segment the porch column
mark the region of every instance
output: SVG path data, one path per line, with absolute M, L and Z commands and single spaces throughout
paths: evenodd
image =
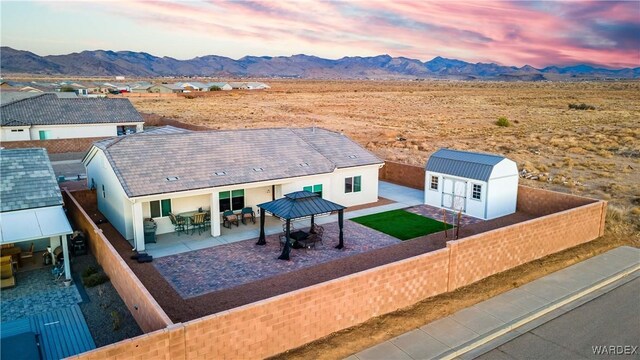
M 145 251 L 144 230 L 142 203 L 140 202 L 136 202 L 132 204 L 132 215 L 134 238 L 134 246 L 138 252 Z
M 256 245 L 266 245 L 265 233 L 264 229 L 265 221 L 265 213 L 264 209 L 260 209 L 260 232 L 259 239 Z
M 213 237 L 217 237 L 221 235 L 220 220 L 219 191 L 215 191 L 211 193 L 210 201 L 211 217 L 211 234 Z
M 66 236 L 60 236 L 60 240 L 62 244 L 63 253 L 64 259 L 64 265 L 65 279 L 68 279 L 67 280 L 71 279 L 70 260 L 69 256 L 68 243 L 66 240 Z
M 343 234 L 344 211 L 345 210 L 339 210 L 338 215 L 339 235 L 339 244 L 334 248 L 341 249 L 344 247 Z

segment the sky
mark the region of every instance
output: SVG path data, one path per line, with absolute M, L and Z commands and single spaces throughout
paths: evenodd
M 229 1 L 146 1 L 141 0 L 45 1 L 14 1 L 0 0 L 1 26 L 0 41 L 2 45 L 43 55 L 54 55 L 91 50 L 125 50 L 146 52 L 152 55 L 186 59 L 207 55 L 219 55 L 236 59 L 246 56 L 284 56 L 304 54 L 333 59 L 349 56 L 372 56 L 386 54 L 427 61 L 437 56 L 473 62 L 494 62 L 505 65 L 542 67 L 552 65 L 592 64 L 612 68 L 640 66 L 640 1 L 537 1 L 383 0 L 322 1 L 299 0 Z

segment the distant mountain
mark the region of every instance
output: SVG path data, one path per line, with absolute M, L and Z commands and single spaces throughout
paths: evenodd
M 640 79 L 640 68 L 609 69 L 597 68 L 584 64 L 565 67 L 549 66 L 540 70 L 528 65 L 522 67 L 504 66 L 493 63 L 470 63 L 459 60 L 438 57 L 426 62 L 408 58 L 385 55 L 370 57 L 349 57 L 333 60 L 300 54 L 286 57 L 246 56 L 237 60 L 221 56 L 209 55 L 186 60 L 179 60 L 168 57 L 158 57 L 142 52 L 121 51 L 117 52 L 100 50 L 52 56 L 39 56 L 30 52 L 3 46 L 0 50 L 0 70 L 2 74 L 13 73 L 95 76 L 112 76 L 119 75 L 144 77 L 175 76 L 252 77 L 334 79 L 432 79 L 527 81 L 580 79 Z

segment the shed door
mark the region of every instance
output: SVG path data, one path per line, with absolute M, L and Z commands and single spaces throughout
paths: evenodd
M 455 210 L 457 211 L 460 210 L 464 212 L 466 211 L 466 189 L 467 185 L 466 181 L 454 179 L 447 178 L 445 177 L 443 181 L 442 206 L 443 207 Z

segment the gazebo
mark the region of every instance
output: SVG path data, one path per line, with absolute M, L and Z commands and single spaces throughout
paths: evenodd
M 346 207 L 321 198 L 318 194 L 307 191 L 299 191 L 286 194 L 283 198 L 256 205 L 263 211 L 260 211 L 260 236 L 257 245 L 266 245 L 264 228 L 266 211 L 286 222 L 285 234 L 286 238 L 282 253 L 278 259 L 285 260 L 289 260 L 290 248 L 290 240 L 291 220 L 306 218 L 310 218 L 311 226 L 312 230 L 314 227 L 315 216 L 329 214 L 335 211 L 338 211 L 339 237 L 339 244 L 335 247 L 341 250 L 344 246 L 343 235 L 344 210 Z

